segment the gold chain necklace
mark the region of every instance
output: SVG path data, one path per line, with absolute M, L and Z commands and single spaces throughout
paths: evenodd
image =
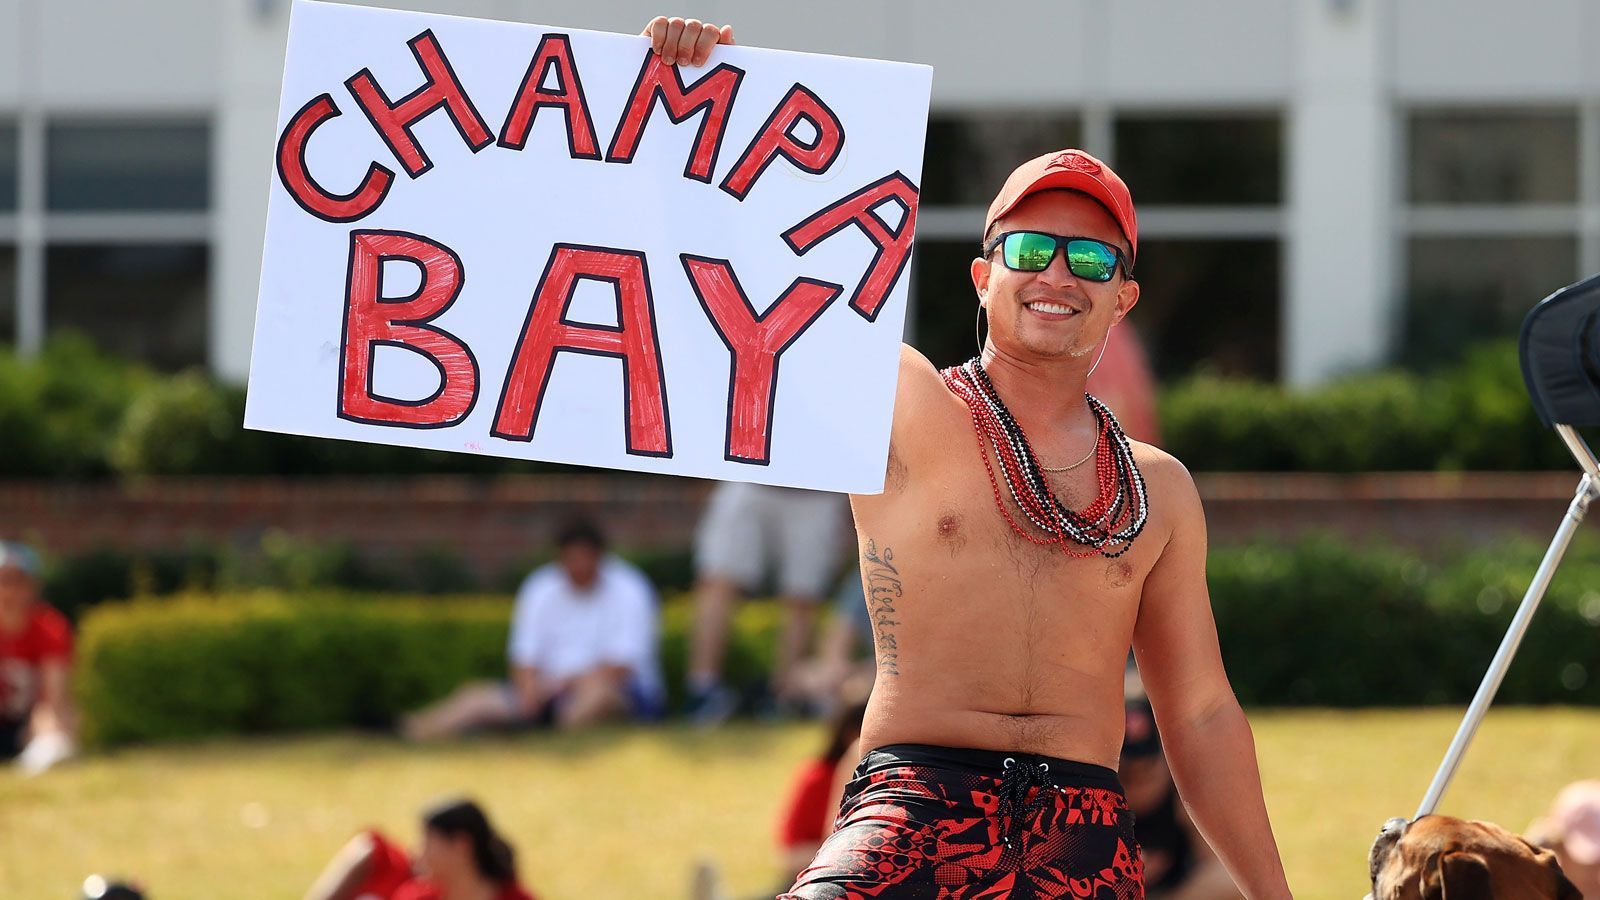
M 1097 429 L 1095 440 L 1089 452 L 1081 459 L 1071 464 L 1060 467 L 1053 467 L 1045 466 L 1041 463 L 1039 467 L 1041 471 L 1049 473 L 1059 473 L 1069 471 L 1079 467 L 1094 457 L 1098 449 L 1103 432 Z

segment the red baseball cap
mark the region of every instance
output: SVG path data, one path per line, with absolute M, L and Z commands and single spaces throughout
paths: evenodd
M 1025 197 L 1039 191 L 1054 189 L 1076 190 L 1087 194 L 1103 205 L 1111 214 L 1123 232 L 1135 257 L 1137 252 L 1137 220 L 1131 195 L 1125 183 L 1112 169 L 1087 152 L 1076 149 L 1068 149 L 1041 156 L 1024 163 L 1013 171 L 990 206 L 985 222 L 985 232 L 998 219 L 1010 212 Z

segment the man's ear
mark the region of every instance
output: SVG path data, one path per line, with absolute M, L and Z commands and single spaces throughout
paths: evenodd
M 982 302 L 987 293 L 991 267 L 991 263 L 987 260 L 980 257 L 972 260 L 970 266 L 970 276 L 976 292 Z
M 1493 900 L 1490 872 L 1486 862 L 1480 855 L 1459 851 L 1449 851 L 1435 855 L 1430 861 L 1422 877 L 1421 900 Z
M 1124 279 L 1123 284 L 1118 288 L 1117 297 L 1117 313 L 1114 322 L 1120 322 L 1137 303 L 1140 296 L 1140 284 L 1132 279 Z

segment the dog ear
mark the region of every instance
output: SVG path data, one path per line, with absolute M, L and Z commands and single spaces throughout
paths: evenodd
M 1567 877 L 1560 867 L 1554 853 L 1547 853 L 1546 864 L 1554 877 L 1555 891 L 1555 900 L 1584 900 L 1583 894 Z
M 1551 875 L 1554 892 L 1552 896 L 1557 900 L 1583 900 L 1583 894 L 1567 877 L 1562 869 L 1557 855 L 1552 848 L 1529 841 L 1526 837 L 1518 837 L 1521 842 L 1533 856 Z
M 1461 851 L 1450 851 L 1433 856 L 1422 880 L 1421 900 L 1493 900 L 1489 867 L 1481 856 Z

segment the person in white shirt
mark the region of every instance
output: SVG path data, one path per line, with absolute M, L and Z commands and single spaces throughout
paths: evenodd
M 632 565 L 606 552 L 604 537 L 593 524 L 577 520 L 564 527 L 557 536 L 558 559 L 530 573 L 518 591 L 508 642 L 509 682 L 471 682 L 431 706 L 402 719 L 401 734 L 412 740 L 436 739 L 492 727 L 545 726 L 571 730 L 615 718 L 656 718 L 664 708 L 664 693 L 657 659 L 658 621 L 657 594 L 645 575 Z

